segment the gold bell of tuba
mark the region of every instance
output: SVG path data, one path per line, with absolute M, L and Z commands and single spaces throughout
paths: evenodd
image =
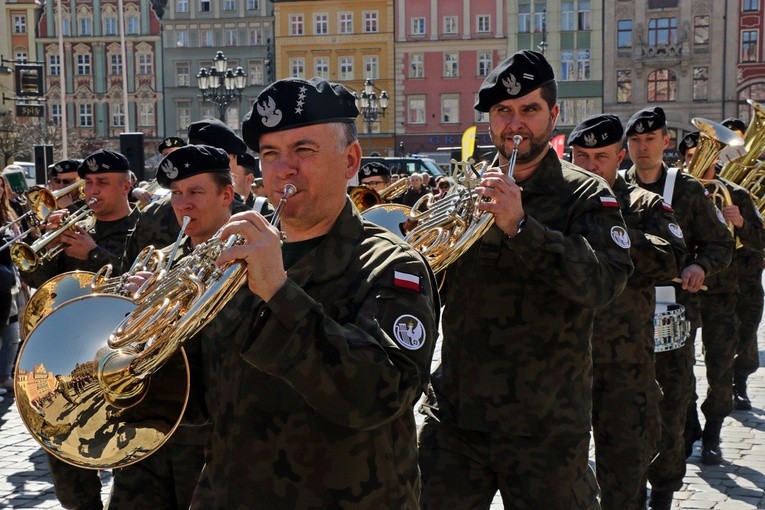
M 727 162 L 721 171 L 720 176 L 747 189 L 751 193 L 756 206 L 761 214 L 765 213 L 765 165 L 758 159 L 765 150 L 765 107 L 751 99 L 746 100 L 752 108 L 752 117 L 744 136 L 744 148 L 746 152 L 744 156 L 736 160 Z

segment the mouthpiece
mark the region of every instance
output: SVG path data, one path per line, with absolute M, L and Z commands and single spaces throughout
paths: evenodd
M 523 138 L 521 135 L 516 135 L 513 137 L 513 141 L 516 147 L 522 142 Z
M 288 198 L 295 194 L 297 190 L 295 186 L 292 183 L 284 185 L 283 194 L 284 198 Z

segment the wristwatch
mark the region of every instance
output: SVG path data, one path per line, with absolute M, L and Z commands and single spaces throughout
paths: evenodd
M 98 249 L 99 248 L 93 248 L 88 254 L 88 261 L 95 262 L 97 262 L 101 260 L 101 254 Z
M 517 229 L 514 235 L 512 236 L 507 236 L 511 238 L 521 233 L 524 228 L 526 224 L 527 219 L 527 215 L 525 213 L 524 215 L 519 221 L 517 225 Z

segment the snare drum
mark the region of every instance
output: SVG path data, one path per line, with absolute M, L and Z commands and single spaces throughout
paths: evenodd
M 685 310 L 682 305 L 675 303 L 657 303 L 656 312 L 654 316 L 654 328 L 655 352 L 664 352 L 681 348 L 685 343 L 690 334 L 690 322 L 685 319 Z

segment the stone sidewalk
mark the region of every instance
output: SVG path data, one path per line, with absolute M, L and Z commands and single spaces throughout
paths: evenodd
M 689 462 L 683 491 L 677 493 L 673 508 L 723 510 L 765 509 L 765 368 L 760 368 L 749 380 L 749 394 L 753 402 L 752 412 L 735 411 L 725 421 L 722 434 L 725 463 L 720 466 L 703 466 L 700 461 L 699 442 Z M 46 458 L 41 448 L 30 436 L 21 421 L 11 395 L 6 395 L 0 406 L 0 509 L 62 509 L 54 494 Z M 699 395 L 705 394 L 706 386 L 698 335 L 697 346 L 696 367 Z M 765 320 L 759 331 L 760 364 L 765 367 Z M 111 479 L 110 472 L 101 472 L 104 485 L 103 498 L 106 502 Z M 503 504 L 498 494 L 491 506 L 492 510 L 503 509 Z

